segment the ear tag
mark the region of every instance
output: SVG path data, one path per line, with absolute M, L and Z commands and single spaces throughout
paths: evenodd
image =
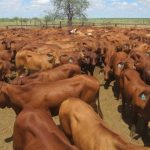
M 119 66 L 117 67 L 122 69 L 124 66 L 124 64 L 123 63 L 119 63 L 118 65 Z
M 146 98 L 145 94 L 141 94 L 140 97 L 143 102 L 144 100 L 145 102 Z

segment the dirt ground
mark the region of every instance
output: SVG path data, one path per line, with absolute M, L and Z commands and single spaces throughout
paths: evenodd
M 141 138 L 136 139 L 132 139 L 130 136 L 130 132 L 128 124 L 125 123 L 121 117 L 121 113 L 119 111 L 121 103 L 121 101 L 116 100 L 112 91 L 112 86 L 110 86 L 108 90 L 104 89 L 103 84 L 104 84 L 103 77 L 103 73 L 99 74 L 99 69 L 96 69 L 95 72 L 95 76 L 99 79 L 101 84 L 100 95 L 100 101 L 101 107 L 104 117 L 105 122 L 109 125 L 109 127 L 119 134 L 123 136 L 126 140 L 132 143 L 140 145 L 144 145 L 144 144 Z M 0 150 L 12 150 L 12 139 L 13 127 L 15 119 L 15 114 L 13 110 L 9 108 L 4 108 L 6 109 L 0 109 Z M 55 117 L 54 119 L 57 124 L 59 124 L 59 122 L 58 117 Z M 113 86 L 113 83 L 112 84 Z

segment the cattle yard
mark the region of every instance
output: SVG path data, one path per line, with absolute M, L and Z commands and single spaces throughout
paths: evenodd
M 131 81 L 126 84 L 125 78 L 122 74 L 125 69 L 133 69 L 134 66 L 140 72 L 138 69 L 140 61 L 136 62 L 140 55 L 148 65 L 145 66 L 144 73 L 139 74 L 142 78 L 140 83 L 136 82 L 136 86 L 144 88 L 146 87 L 146 92 L 141 92 L 139 98 L 150 101 L 150 74 L 146 73 L 150 70 L 150 29 L 107 27 L 86 27 L 70 28 L 64 27 L 66 28 L 47 28 L 49 29 L 42 28 L 26 29 L 22 28 L 0 29 L 0 61 L 1 81 L 6 82 L 8 87 L 26 87 L 34 89 L 35 95 L 39 92 L 36 87 L 39 82 L 50 82 L 49 77 L 45 78 L 44 74 L 39 77 L 39 71 L 53 70 L 54 69 L 65 64 L 75 64 L 81 67 L 81 72 L 88 75 L 88 77 L 93 76 L 100 82 L 99 99 L 101 110 L 103 114 L 104 120 L 111 129 L 129 142 L 137 145 L 146 146 L 150 146 L 150 129 L 148 126 L 148 137 L 144 135 L 141 137 L 139 133 L 131 137 L 130 119 L 130 112 L 127 112 L 127 119 L 122 118 L 122 113 L 123 107 L 121 98 L 129 99 L 136 99 L 134 93 L 138 91 L 138 89 L 134 89 L 133 97 L 127 92 L 126 88 L 131 87 L 129 83 L 135 83 Z M 16 119 L 16 115 L 10 104 L 7 108 L 0 109 L 0 150 L 13 150 L 13 140 L 12 136 L 14 123 Z M 65 80 L 59 82 L 62 83 L 67 87 L 66 81 L 67 83 L 71 82 L 76 74 L 80 76 L 77 68 L 70 67 L 72 72 L 65 76 L 53 73 L 52 76 L 56 78 L 53 82 L 54 84 L 59 85 L 58 80 Z M 141 107 L 145 106 L 148 102 L 145 104 L 137 104 L 140 110 L 137 114 L 148 119 L 141 113 Z M 52 117 L 58 126 L 59 124 L 59 116 Z M 50 87 L 50 92 L 59 93 L 60 89 L 53 91 L 54 87 Z M 139 120 L 136 128 L 141 128 L 142 124 Z M 123 89 L 120 79 L 122 79 L 125 86 Z M 6 86 L 4 82 L 1 86 L 1 91 L 3 91 L 2 86 Z M 38 108 L 41 104 L 39 103 L 34 106 Z M 29 98 L 34 96 L 28 95 L 27 91 L 25 91 Z M 134 65 L 132 62 L 129 58 L 134 59 Z M 111 80 L 110 84 L 106 84 L 108 80 Z M 111 79 L 110 74 L 113 74 L 113 80 Z M 130 102 L 134 105 L 136 105 L 136 102 Z M 119 80 L 120 86 L 116 85 Z M 149 110 L 146 115 L 150 116 Z M 42 92 L 44 87 L 40 87 Z M 121 88 L 121 97 L 119 94 Z M 88 99 L 84 101 L 88 103 Z M 30 103 L 32 107 L 34 104 Z M 74 88 L 76 92 L 76 86 Z

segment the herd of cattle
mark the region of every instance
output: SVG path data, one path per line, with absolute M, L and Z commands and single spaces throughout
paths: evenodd
M 149 137 L 148 132 L 148 123 L 150 120 L 150 29 L 130 29 L 108 28 L 82 28 L 70 30 L 68 28 L 60 29 L 0 29 L 0 108 L 11 107 L 15 112 L 17 116 L 14 126 L 13 139 L 13 146 L 14 150 L 148 150 L 149 148 L 134 145 L 127 142 L 120 136 L 110 129 L 103 121 L 103 114 L 101 111 L 99 97 L 100 83 L 93 75 L 96 66 L 100 68 L 100 72 L 104 72 L 105 88 L 108 88 L 111 81 L 115 80 L 117 91 L 117 99 L 122 99 L 122 119 L 130 117 L 131 123 L 131 132 L 133 137 L 136 130 L 136 126 L 139 118 L 142 118 L 144 123 L 142 130 L 138 134 Z M 57 127 L 52 118 L 54 115 L 59 115 L 62 131 Z M 127 114 L 128 110 L 130 110 L 130 116 Z

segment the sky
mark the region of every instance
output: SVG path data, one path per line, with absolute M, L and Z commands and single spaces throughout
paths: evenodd
M 90 4 L 89 8 L 87 9 L 86 13 L 89 18 L 150 18 L 150 0 L 89 0 Z M 47 14 L 46 13 L 47 10 L 51 10 L 52 8 L 51 0 L 0 0 L 0 18 L 6 17 L 10 17 L 9 18 L 18 16 L 19 17 L 42 17 Z

